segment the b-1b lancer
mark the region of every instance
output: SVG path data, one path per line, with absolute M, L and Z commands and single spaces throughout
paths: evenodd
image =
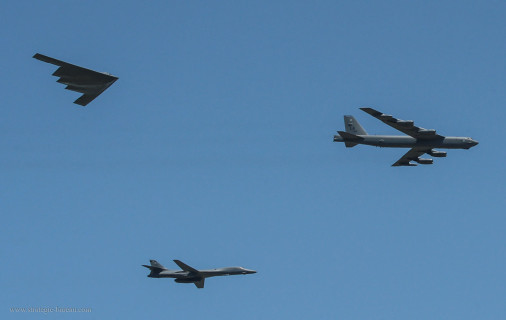
M 399 120 L 390 115 L 384 114 L 374 109 L 365 107 L 360 109 L 385 123 L 390 126 L 406 134 L 408 136 L 376 135 L 369 135 L 353 116 L 344 116 L 345 128 L 346 131 L 338 131 L 339 134 L 334 136 L 334 142 L 344 142 L 346 147 L 353 147 L 358 144 L 371 145 L 371 146 L 397 148 L 412 148 L 391 166 L 417 166 L 412 161 L 422 164 L 433 164 L 433 159 L 419 158 L 426 153 L 434 157 L 446 157 L 446 152 L 434 150 L 434 148 L 451 149 L 468 149 L 478 144 L 478 142 L 468 137 L 447 137 L 437 134 L 435 130 L 431 129 L 426 129 L 415 126 L 413 121 Z
M 59 60 L 38 53 L 33 56 L 33 58 L 52 64 L 59 66 L 59 68 L 51 75 L 60 77 L 57 82 L 67 85 L 65 89 L 82 93 L 84 94 L 73 102 L 84 107 L 93 100 L 115 82 L 119 78 L 112 75 L 88 69 L 78 66 Z
M 198 270 L 193 268 L 178 260 L 172 260 L 183 270 L 169 270 L 167 269 L 155 260 L 150 260 L 150 265 L 141 265 L 151 270 L 148 277 L 155 278 L 175 278 L 175 282 L 180 283 L 194 283 L 197 288 L 204 288 L 204 284 L 205 278 L 219 276 L 236 275 L 253 274 L 257 271 L 247 269 L 240 267 L 229 267 L 206 270 Z

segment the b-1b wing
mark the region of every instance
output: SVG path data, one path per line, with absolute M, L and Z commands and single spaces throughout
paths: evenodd
M 191 267 L 179 260 L 172 260 L 183 270 L 192 273 L 196 274 L 200 274 L 201 273 L 197 270 Z
M 411 149 L 396 162 L 391 166 L 416 166 L 412 161 L 422 164 L 432 164 L 434 160 L 419 158 L 426 153 L 435 157 L 446 157 L 446 152 L 436 150 L 433 148 L 458 149 L 468 149 L 478 144 L 478 142 L 468 137 L 447 137 L 439 135 L 434 129 L 425 129 L 414 125 L 414 122 L 410 120 L 400 120 L 390 115 L 384 114 L 372 108 L 365 107 L 360 109 L 378 119 L 388 125 L 406 134 L 408 136 L 376 135 L 369 135 L 353 116 L 344 116 L 345 125 L 346 131 L 338 131 L 339 134 L 334 136 L 334 142 L 344 142 L 346 147 L 353 147 L 358 144 L 370 145 L 380 147 L 409 148 Z

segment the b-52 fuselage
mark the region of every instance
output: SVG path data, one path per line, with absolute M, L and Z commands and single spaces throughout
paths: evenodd
M 197 288 L 204 288 L 204 284 L 205 278 L 219 276 L 238 275 L 253 274 L 257 271 L 247 269 L 242 267 L 228 267 L 204 270 L 198 270 L 193 268 L 178 260 L 172 260 L 183 270 L 169 270 L 167 269 L 155 260 L 150 260 L 150 265 L 142 265 L 145 267 L 151 270 L 151 271 L 148 277 L 155 278 L 175 278 L 175 282 L 180 283 L 194 283 Z
M 478 142 L 468 137 L 447 137 L 439 135 L 432 129 L 426 129 L 415 126 L 413 121 L 399 120 L 390 115 L 384 114 L 371 108 L 359 108 L 390 126 L 408 135 L 406 136 L 382 135 L 368 135 L 367 133 L 353 116 L 344 116 L 344 119 L 346 131 L 338 131 L 339 135 L 334 135 L 334 142 L 344 142 L 347 147 L 352 147 L 358 144 L 371 145 L 371 146 L 397 148 L 411 148 L 407 153 L 391 166 L 417 166 L 410 161 L 413 161 L 422 164 L 432 164 L 434 160 L 420 158 L 420 156 L 426 153 L 435 157 L 446 157 L 446 152 L 433 150 L 434 148 L 447 149 L 468 149 L 478 144 Z

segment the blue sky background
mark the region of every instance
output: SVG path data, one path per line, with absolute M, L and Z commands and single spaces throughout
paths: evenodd
M 169 1 L 142 3 L 135 1 L 7 1 L 0 2 L 0 30 L 2 49 L 0 140 L 0 210 L 2 215 L 1 318 L 32 319 L 41 315 L 10 313 L 10 307 L 90 307 L 92 314 L 49 314 L 45 318 L 103 319 L 107 318 L 216 319 L 506 319 L 506 290 L 504 129 L 506 117 L 506 4 L 502 1 Z M 358 146 L 350 150 L 332 141 L 334 131 L 343 129 L 343 114 L 354 114 L 369 133 L 396 134 L 394 130 L 359 110 L 367 105 L 445 135 L 470 136 L 481 143 L 470 151 L 454 150 L 433 165 L 404 168 L 389 167 L 407 150 Z M 118 81 L 85 109 L 72 103 L 80 94 L 66 90 L 50 75 L 57 67 L 30 58 L 37 52 L 120 77 Z M 203 290 L 167 279 L 149 279 L 142 265 L 154 258 L 170 269 L 174 258 L 200 269 L 237 265 L 258 270 L 255 275 L 208 279 Z

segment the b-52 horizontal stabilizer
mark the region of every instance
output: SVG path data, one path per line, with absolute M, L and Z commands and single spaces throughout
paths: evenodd
M 364 138 L 358 136 L 347 132 L 342 131 L 338 131 L 339 134 L 343 139 L 346 147 L 353 147 L 357 145 L 360 141 L 364 140 Z

